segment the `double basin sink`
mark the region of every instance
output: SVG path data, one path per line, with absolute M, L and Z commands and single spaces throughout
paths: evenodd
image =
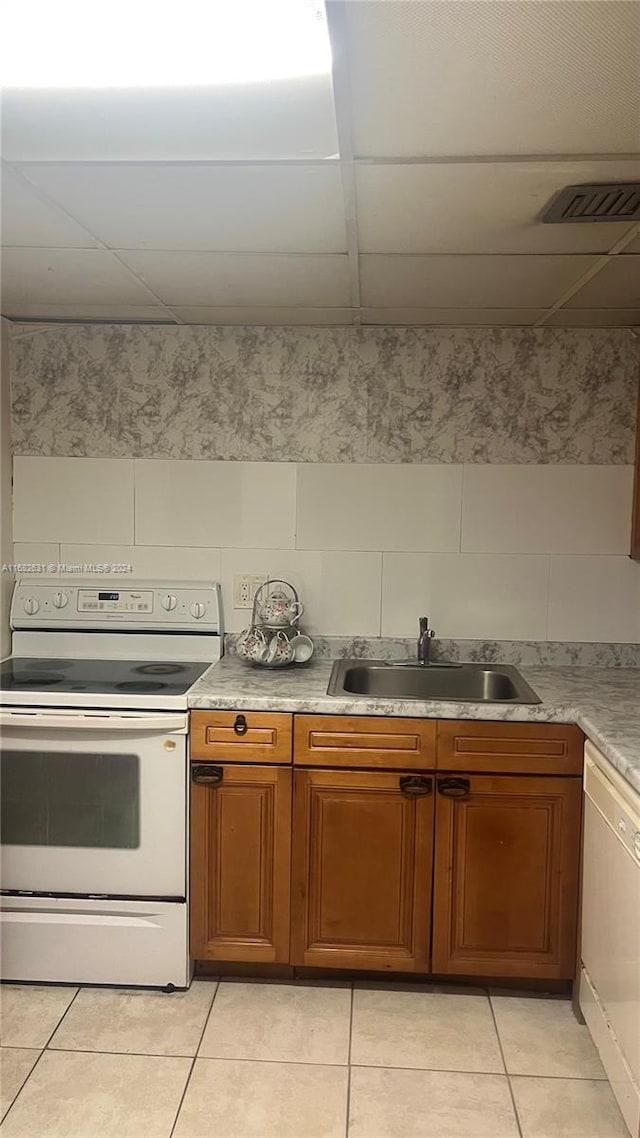
M 329 695 L 346 696 L 367 699 L 435 700 L 488 703 L 539 704 L 541 700 L 514 666 L 468 663 L 458 664 L 370 661 L 344 659 L 335 662 L 327 691 Z

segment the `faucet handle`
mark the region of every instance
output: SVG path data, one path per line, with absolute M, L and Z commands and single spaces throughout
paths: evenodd
M 421 616 L 419 619 L 419 631 L 420 637 L 426 636 L 430 638 L 434 638 L 435 634 L 434 630 L 429 628 L 428 616 Z

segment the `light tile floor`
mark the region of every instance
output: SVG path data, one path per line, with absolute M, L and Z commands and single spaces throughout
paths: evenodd
M 276 983 L 199 980 L 186 994 L 106 989 L 5 985 L 1 986 L 2 1138 L 629 1138 L 587 1029 L 577 1024 L 568 1001 L 418 984 Z

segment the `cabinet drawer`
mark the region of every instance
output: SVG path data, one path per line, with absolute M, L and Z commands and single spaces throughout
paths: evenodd
M 325 716 L 296 716 L 294 758 L 295 765 L 322 767 L 408 769 L 433 769 L 435 764 L 436 726 L 435 721 L 405 718 Z
M 438 723 L 437 758 L 438 769 L 493 773 L 579 775 L 582 769 L 583 734 L 574 724 L 489 722 L 442 720 Z
M 292 715 L 271 713 L 224 711 L 192 711 L 190 721 L 190 755 L 192 759 L 211 759 L 219 762 L 266 763 L 287 763 L 291 762 L 292 742 Z

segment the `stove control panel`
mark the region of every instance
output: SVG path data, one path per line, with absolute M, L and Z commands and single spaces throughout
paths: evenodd
M 16 629 L 56 629 L 61 631 L 79 629 L 111 630 L 121 628 L 131 631 L 190 631 L 223 632 L 219 584 L 212 582 L 127 582 L 127 587 L 120 587 L 119 583 L 83 580 L 71 582 L 62 578 L 46 581 L 21 578 L 15 585 L 11 609 L 11 628 Z
M 142 591 L 95 589 L 91 590 L 81 589 L 78 592 L 78 611 L 94 613 L 98 612 L 105 613 L 111 612 L 129 614 L 152 613 L 154 609 L 154 590 L 146 590 Z M 56 596 L 52 602 L 56 605 Z

